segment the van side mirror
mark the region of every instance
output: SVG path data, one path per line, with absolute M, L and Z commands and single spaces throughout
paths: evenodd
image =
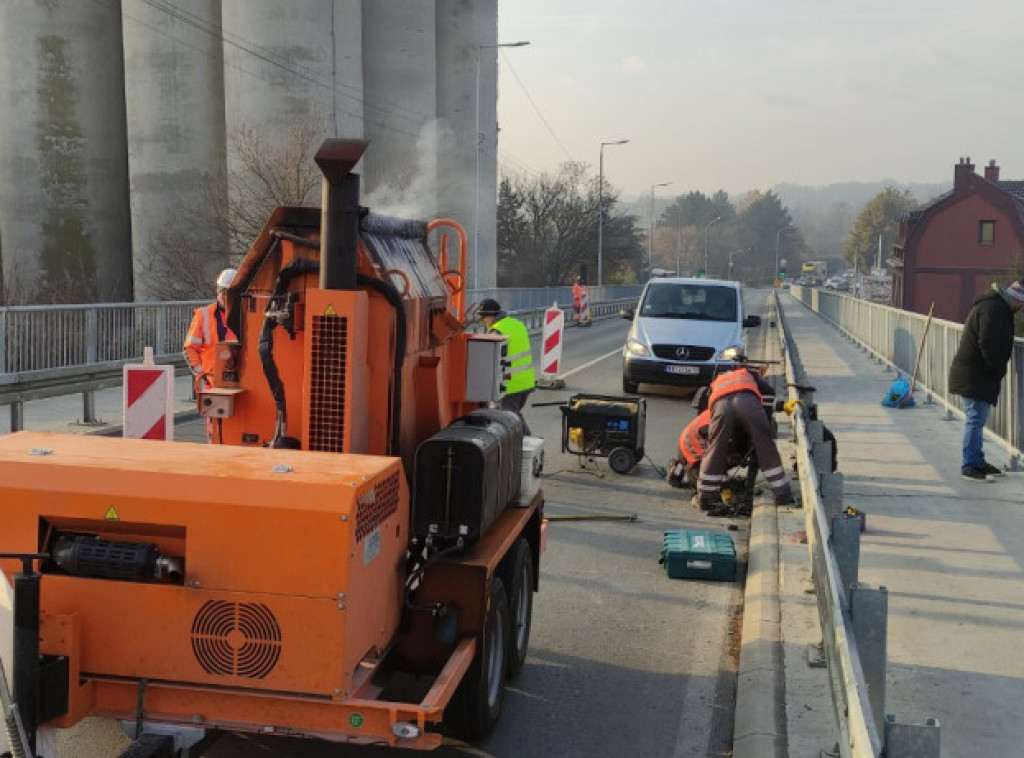
M 634 318 L 634 311 L 632 307 L 627 306 L 620 309 L 619 313 L 619 317 L 625 319 L 630 319 L 630 320 Z
M 760 316 L 754 315 L 750 315 L 745 318 L 743 322 L 743 327 L 746 328 L 753 327 L 757 327 L 761 325 L 761 320 Z

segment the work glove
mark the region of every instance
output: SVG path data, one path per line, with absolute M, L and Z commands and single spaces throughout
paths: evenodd
M 788 415 L 792 415 L 795 409 L 798 405 L 803 406 L 803 401 L 797 399 L 792 400 L 788 400 L 783 403 L 783 411 Z

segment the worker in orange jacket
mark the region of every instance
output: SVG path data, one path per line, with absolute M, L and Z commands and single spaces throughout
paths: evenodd
M 216 344 L 226 341 L 233 341 L 237 339 L 226 323 L 226 294 L 238 271 L 232 268 L 227 268 L 220 273 L 216 281 L 216 297 L 213 303 L 196 309 L 184 342 L 184 352 L 185 358 L 194 375 L 197 389 L 211 386 L 214 369 Z
M 706 409 L 686 425 L 679 436 L 679 457 L 672 467 L 667 478 L 669 484 L 676 487 L 695 486 L 696 473 L 705 454 L 708 440 L 708 431 L 711 415 L 710 409 Z
M 583 301 L 584 297 L 587 293 L 581 277 L 577 276 L 572 287 L 572 294 L 574 306 L 575 324 L 580 325 L 584 322 L 585 316 L 583 309 Z
M 762 403 L 762 392 L 771 393 L 773 388 L 753 369 L 742 365 L 717 377 L 711 382 L 708 408 L 711 414 L 708 431 L 708 442 L 706 453 L 701 461 L 697 495 L 694 502 L 702 509 L 708 509 L 720 503 L 720 491 L 726 479 L 726 458 L 730 441 L 736 428 L 742 425 L 753 444 L 761 471 L 773 492 L 776 506 L 796 503 L 772 433 L 771 425 Z

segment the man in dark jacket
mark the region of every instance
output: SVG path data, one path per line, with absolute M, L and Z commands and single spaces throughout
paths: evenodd
M 948 382 L 950 392 L 963 397 L 966 420 L 962 445 L 962 476 L 969 481 L 988 482 L 1003 474 L 1001 469 L 988 463 L 983 452 L 984 430 L 991 407 L 997 402 L 1001 386 L 1013 348 L 1014 332 L 1014 313 L 1024 306 L 1024 284 L 1018 281 L 1003 289 L 995 284 L 976 300 L 965 322 L 959 347 L 951 363 Z

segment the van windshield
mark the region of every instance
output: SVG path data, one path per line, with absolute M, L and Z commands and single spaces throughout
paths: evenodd
M 650 284 L 640 306 L 639 315 L 648 317 L 711 320 L 716 321 L 735 321 L 737 317 L 737 292 L 735 288 L 712 285 L 672 283 L 665 282 Z

